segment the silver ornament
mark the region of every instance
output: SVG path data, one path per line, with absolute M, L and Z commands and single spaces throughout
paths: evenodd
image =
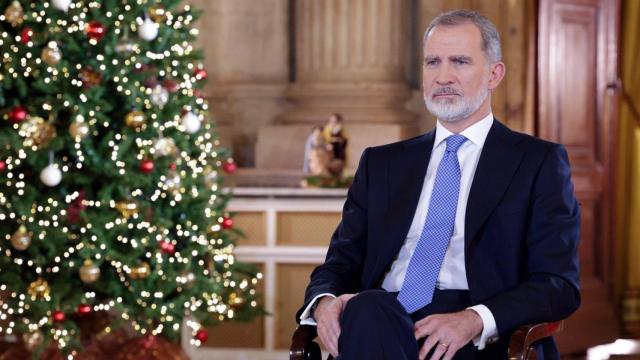
M 169 99 L 169 94 L 168 90 L 161 85 L 156 85 L 153 89 L 151 93 L 150 98 L 152 103 L 160 108 L 163 108 L 167 103 Z
M 165 184 L 170 191 L 174 191 L 174 192 L 179 190 L 181 181 L 180 175 L 175 171 L 169 171 L 166 176 Z
M 53 187 L 59 185 L 62 179 L 62 173 L 58 166 L 54 164 L 50 164 L 41 171 L 40 175 L 40 179 L 46 186 Z
M 159 28 L 158 24 L 148 18 L 146 18 L 143 23 L 139 26 L 138 30 L 138 34 L 141 39 L 148 41 L 152 41 L 158 36 Z
M 171 156 L 176 156 L 178 152 L 178 149 L 175 142 L 172 138 L 168 138 L 162 137 L 154 140 L 154 154 L 156 157 Z
M 56 8 L 65 12 L 68 11 L 69 8 L 71 4 L 71 0 L 52 0 L 52 5 Z
M 120 40 L 116 45 L 115 49 L 117 53 L 124 56 L 128 56 L 132 54 L 138 50 L 138 48 L 137 44 L 125 38 L 125 39 Z
M 199 130 L 201 126 L 201 121 L 200 119 L 197 115 L 192 112 L 188 112 L 181 118 L 181 123 L 184 129 L 184 131 L 190 134 L 194 134 L 199 131 Z

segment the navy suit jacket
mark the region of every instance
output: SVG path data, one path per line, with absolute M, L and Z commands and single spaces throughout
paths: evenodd
M 485 304 L 493 314 L 501 340 L 508 339 L 512 331 L 520 325 L 564 319 L 575 311 L 580 303 L 578 257 L 580 210 L 574 194 L 567 154 L 562 146 L 510 130 L 496 120 L 487 136 L 473 180 L 466 209 L 465 226 L 465 257 L 466 273 L 472 304 Z M 435 137 L 435 130 L 418 137 L 391 144 L 365 149 L 343 208 L 342 220 L 332 237 L 325 262 L 313 271 L 305 296 L 305 303 L 296 318 L 315 296 L 322 293 L 343 294 L 378 288 L 404 242 L 411 224 L 422 188 Z

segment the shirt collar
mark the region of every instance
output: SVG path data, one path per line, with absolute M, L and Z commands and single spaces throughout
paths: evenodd
M 465 136 L 468 140 L 482 148 L 492 126 L 494 119 L 492 112 L 490 112 L 487 116 L 461 132 L 460 135 Z M 434 148 L 438 146 L 448 137 L 455 134 L 450 131 L 441 124 L 440 120 L 437 120 Z

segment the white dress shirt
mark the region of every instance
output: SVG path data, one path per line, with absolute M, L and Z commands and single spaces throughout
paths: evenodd
M 443 290 L 451 289 L 468 290 L 468 286 L 465 266 L 464 241 L 464 233 L 465 215 L 468 197 L 475 172 L 486 138 L 493 123 L 493 114 L 491 114 L 459 133 L 469 139 L 458 149 L 458 156 L 461 172 L 460 190 L 453 232 L 441 268 L 437 282 L 436 287 Z M 423 229 L 435 180 L 437 169 L 443 157 L 446 147 L 446 137 L 455 134 L 445 128 L 438 120 L 436 127 L 435 140 L 416 211 L 405 241 L 390 269 L 383 279 L 382 288 L 390 292 L 399 292 L 404 281 L 407 268 Z M 483 330 L 480 336 L 473 339 L 473 344 L 482 350 L 488 342 L 497 341 L 497 330 L 494 317 L 488 308 L 482 304 L 469 307 L 479 314 L 483 322 Z M 320 294 L 310 303 L 301 316 L 301 324 L 307 324 L 316 325 L 310 310 L 317 299 L 323 296 L 333 294 Z

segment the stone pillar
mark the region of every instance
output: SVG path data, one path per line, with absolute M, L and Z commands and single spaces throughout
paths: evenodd
M 289 99 L 295 104 L 295 108 L 280 118 L 283 123 L 324 123 L 331 112 L 340 112 L 349 124 L 360 123 L 411 124 L 416 116 L 404 109 L 404 103 L 411 95 L 404 77 L 406 59 L 408 0 L 297 0 L 295 4 L 295 54 L 295 83 L 288 92 Z
M 294 4 L 295 20 L 295 81 L 286 93 L 293 108 L 277 118 L 278 124 L 261 128 L 257 144 L 256 163 L 258 168 L 283 169 L 302 169 L 304 142 L 313 125 L 324 125 L 332 113 L 337 112 L 343 115 L 349 140 L 347 155 L 347 171 L 351 172 L 356 168 L 361 153 L 364 147 L 388 143 L 412 136 L 416 133 L 416 115 L 406 109 L 405 104 L 412 95 L 404 75 L 408 52 L 406 46 L 410 40 L 407 24 L 409 13 L 409 0 L 296 0 Z
M 217 122 L 223 145 L 233 149 L 234 157 L 241 167 L 255 166 L 254 154 L 258 128 L 273 123 L 275 117 L 286 109 L 285 92 L 289 83 L 289 8 L 287 0 L 191 0 L 188 1 L 204 11 L 198 23 L 200 32 L 198 46 L 204 50 L 204 63 L 209 75 L 205 90 L 210 103 L 211 115 Z

